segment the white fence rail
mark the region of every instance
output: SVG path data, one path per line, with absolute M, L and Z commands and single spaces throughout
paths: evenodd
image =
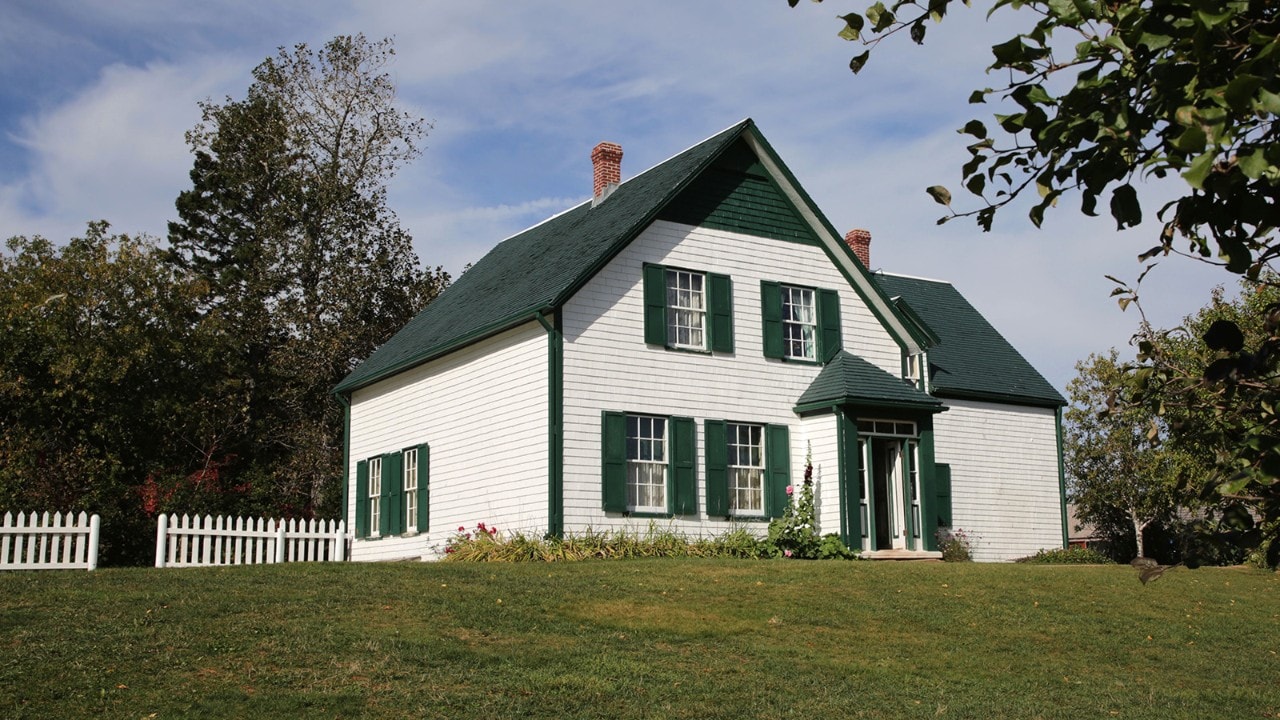
M 0 525 L 0 570 L 21 569 L 78 569 L 93 570 L 97 568 L 100 525 L 100 517 L 82 512 L 77 516 L 70 513 L 18 513 L 16 519 L 11 512 L 6 512 Z
M 346 548 L 345 523 L 334 520 L 282 520 L 263 518 L 234 518 L 228 517 L 173 515 L 160 515 L 158 520 L 155 559 L 155 567 L 185 567 L 292 562 L 344 561 Z

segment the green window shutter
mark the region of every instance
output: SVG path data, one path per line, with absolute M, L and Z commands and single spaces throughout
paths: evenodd
M 368 481 L 368 461 L 361 460 L 357 462 L 355 489 L 355 536 L 361 538 L 366 538 L 370 535 L 369 520 Z
M 732 282 L 729 276 L 717 274 L 708 274 L 709 288 L 709 311 L 710 349 L 715 352 L 730 353 L 734 351 L 734 331 L 732 309 Z
M 938 463 L 935 466 L 935 483 L 936 513 L 939 526 L 952 527 L 952 501 L 951 478 L 951 465 Z
M 397 452 L 383 456 L 382 465 L 382 493 L 383 505 L 380 521 L 380 534 L 385 536 L 404 533 L 404 524 L 402 462 L 402 454 Z
M 782 300 L 780 283 L 767 281 L 761 281 L 761 306 L 762 328 L 763 354 L 766 358 L 782 358 L 784 354 L 784 342 L 782 324 Z
M 671 417 L 669 421 L 670 435 L 669 471 L 671 474 L 674 499 L 673 512 L 678 515 L 697 515 L 696 496 L 697 492 L 696 475 L 696 428 L 694 419 L 685 417 Z
M 665 346 L 667 342 L 666 296 L 666 269 L 658 265 L 644 264 L 643 269 L 644 324 L 644 340 L 646 344 Z
M 786 488 L 790 483 L 789 428 L 782 425 L 767 425 L 766 430 L 766 472 L 765 505 L 766 514 L 770 517 L 781 517 L 788 503 Z
M 705 420 L 704 426 L 705 475 L 706 479 L 706 511 L 709 518 L 727 517 L 729 513 L 728 484 L 728 459 L 727 426 L 726 421 L 712 420 Z
M 430 454 L 429 445 L 424 444 L 417 446 L 418 458 L 418 475 L 417 479 L 418 501 L 416 524 L 418 532 L 423 533 L 429 531 L 429 476 Z
M 603 509 L 607 512 L 625 512 L 627 508 L 627 466 L 626 443 L 626 414 L 615 412 L 604 412 L 602 422 L 602 487 Z
M 818 359 L 824 363 L 830 361 L 842 347 L 840 307 L 838 291 L 820 288 L 817 292 L 817 318 L 819 326 Z

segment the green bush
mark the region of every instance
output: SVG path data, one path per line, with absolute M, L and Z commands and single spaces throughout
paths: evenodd
M 1114 560 L 1108 556 L 1096 550 L 1082 547 L 1041 549 L 1034 555 L 1018 559 L 1014 562 L 1032 564 L 1114 564 Z

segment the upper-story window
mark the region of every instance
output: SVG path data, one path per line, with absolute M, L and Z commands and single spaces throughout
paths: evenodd
M 646 343 L 680 350 L 725 353 L 734 352 L 733 296 L 731 279 L 726 275 L 645 263 L 643 270 L 644 322 L 644 339 Z
M 928 392 L 928 379 L 927 374 L 928 362 L 926 352 L 918 352 L 916 353 L 906 353 L 904 360 L 904 378 L 909 381 L 920 390 Z
M 761 281 L 761 309 L 763 353 L 765 357 L 806 362 L 828 362 L 842 347 L 840 295 L 834 290 L 799 286 L 770 281 Z
M 815 305 L 815 294 L 813 289 L 783 285 L 782 290 L 783 313 L 782 318 L 784 341 L 784 356 L 791 359 L 816 360 L 817 315 Z
M 667 307 L 667 341 L 671 347 L 700 350 L 706 350 L 706 319 L 705 274 L 669 268 L 666 273 Z

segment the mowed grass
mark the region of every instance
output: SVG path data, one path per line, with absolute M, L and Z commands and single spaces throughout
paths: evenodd
M 316 717 L 321 718 L 1012 718 L 1280 718 L 1280 575 L 1244 569 L 1179 569 L 1144 587 L 1129 567 L 924 564 L 670 559 L 515 565 L 394 563 L 0 574 L 0 718 Z

